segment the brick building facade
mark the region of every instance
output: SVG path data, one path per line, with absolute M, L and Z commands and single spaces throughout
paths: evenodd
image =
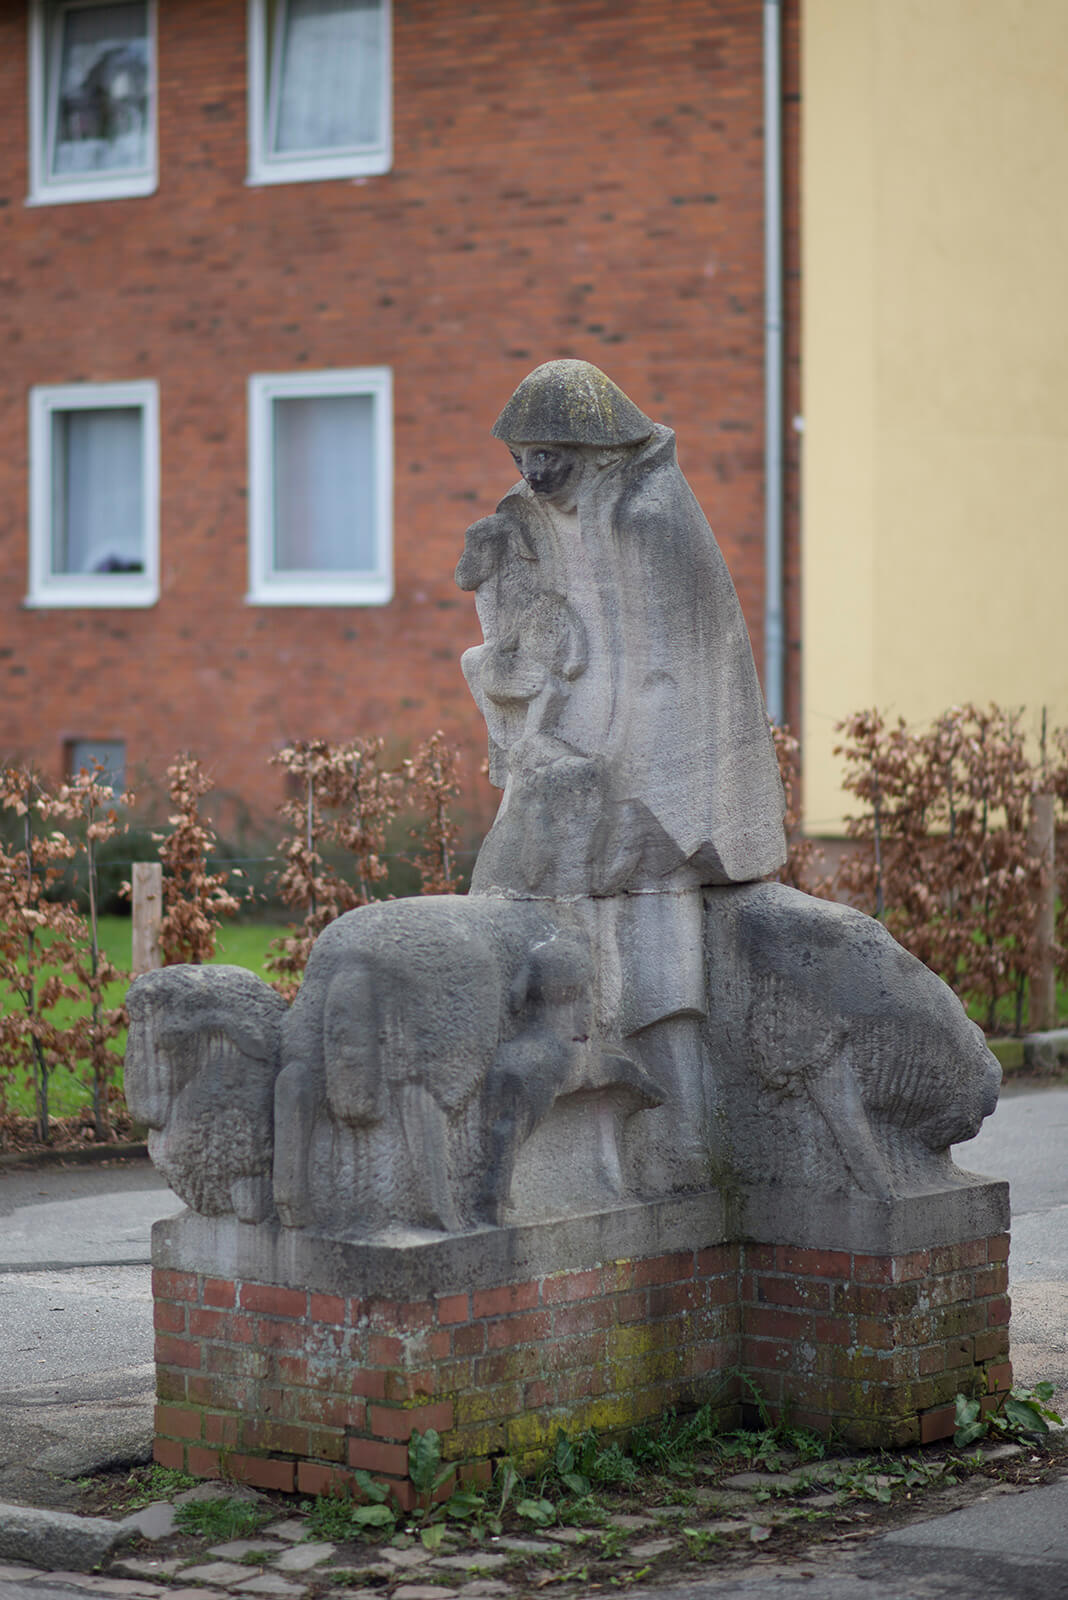
M 157 775 L 177 749 L 193 748 L 227 793 L 263 817 L 281 794 L 266 758 L 288 738 L 384 733 L 399 752 L 441 725 L 467 751 L 476 810 L 494 803 L 475 772 L 485 736 L 456 659 L 479 635 L 472 601 L 451 580 L 466 523 L 490 510 L 515 475 L 488 427 L 514 385 L 539 361 L 574 354 L 600 364 L 652 416 L 679 429 L 681 463 L 720 540 L 739 591 L 760 665 L 763 600 L 763 292 L 762 7 L 753 0 L 678 0 L 670 6 L 599 0 L 394 0 L 392 12 L 392 152 L 357 172 L 309 177 L 249 167 L 249 55 L 253 46 L 265 74 L 283 5 L 235 0 L 158 0 L 155 5 L 80 8 L 80 28 L 97 12 L 146 16 L 156 78 L 154 168 L 135 193 L 71 192 L 59 157 L 74 146 L 64 76 L 77 57 L 72 8 L 54 0 L 0 0 L 0 340 L 4 353 L 0 403 L 0 756 L 32 759 L 58 778 L 78 740 L 121 742 L 130 782 Z M 355 373 L 381 378 L 375 416 L 392 421 L 392 513 L 382 525 L 394 568 L 368 602 L 322 593 L 250 600 L 250 379 Z M 74 473 L 80 393 L 147 449 L 158 406 L 158 572 L 108 556 L 90 578 L 91 604 L 73 587 L 33 579 L 29 554 L 32 493 L 38 494 L 37 556 L 48 564 L 41 517 L 58 518 L 57 460 Z M 787 418 L 798 409 L 797 3 L 784 6 L 788 351 Z M 787 475 L 788 713 L 797 705 L 797 473 L 791 456 Z M 275 90 L 255 78 L 260 117 Z

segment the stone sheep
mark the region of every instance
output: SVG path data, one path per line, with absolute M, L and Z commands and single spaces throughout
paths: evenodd
M 130 1020 L 125 1062 L 125 1092 L 131 1115 L 149 1127 L 149 1153 L 163 1177 L 192 1210 L 211 1216 L 233 1213 L 243 1222 L 258 1222 L 274 1213 L 271 1182 L 274 1134 L 273 1110 L 282 1020 L 288 1007 L 265 982 L 242 968 L 219 966 L 176 966 L 144 974 L 131 985 L 126 1002 Z

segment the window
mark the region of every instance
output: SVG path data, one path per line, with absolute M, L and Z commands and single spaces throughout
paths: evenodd
M 383 604 L 392 597 L 392 399 L 390 370 L 370 368 L 297 375 L 261 375 L 250 378 L 250 602 L 265 604 Z
M 158 600 L 158 394 L 155 382 L 137 382 L 33 389 L 30 404 L 30 579 L 26 604 L 33 606 L 147 606 Z
M 386 172 L 391 164 L 391 33 L 390 0 L 249 0 L 249 48 L 250 182 L 257 184 L 333 178 Z
M 102 769 L 99 775 L 100 781 L 110 787 L 113 795 L 122 795 L 125 785 L 126 751 L 125 742 L 120 740 L 75 739 L 67 743 L 67 772 L 69 778 L 75 778 L 81 770 L 93 772 L 95 761 Z
M 32 0 L 30 18 L 30 203 L 83 201 L 149 194 L 156 189 L 155 86 L 155 0 L 125 0 L 102 5 L 81 0 Z

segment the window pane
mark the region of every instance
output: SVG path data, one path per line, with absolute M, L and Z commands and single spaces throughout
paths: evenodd
M 129 3 L 61 9 L 56 20 L 49 64 L 53 85 L 50 120 L 50 169 L 52 177 L 145 169 L 148 165 L 150 73 L 147 10 L 144 0 Z
M 273 407 L 274 453 L 274 571 L 366 572 L 376 570 L 373 398 L 368 394 L 275 399 Z
M 121 794 L 125 786 L 126 747 L 124 741 L 114 740 L 73 740 L 68 747 L 68 776 L 75 777 L 81 770 L 92 771 L 94 761 L 99 763 L 103 769 L 99 780 L 108 785 L 114 794 Z
M 144 518 L 142 464 L 143 444 L 142 413 L 139 407 L 58 411 L 53 415 L 53 534 L 52 569 L 55 574 L 140 572 L 144 570 Z
M 270 147 L 273 154 L 324 152 L 377 144 L 380 137 L 383 47 L 381 5 L 373 0 L 280 0 L 270 123 Z

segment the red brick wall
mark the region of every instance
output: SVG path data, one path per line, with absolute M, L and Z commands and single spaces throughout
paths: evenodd
M 456 661 L 478 634 L 472 603 L 450 579 L 467 521 L 489 509 L 511 481 L 510 463 L 487 429 L 516 382 L 539 361 L 570 353 L 598 362 L 653 416 L 679 429 L 681 461 L 726 551 L 760 656 L 763 533 L 761 11 L 751 0 L 686 0 L 653 9 L 634 0 L 506 0 L 477 10 L 456 0 L 395 0 L 395 168 L 385 177 L 253 188 L 246 185 L 245 0 L 169 0 L 159 8 L 159 191 L 150 198 L 27 208 L 25 5 L 0 4 L 0 346 L 5 354 L 0 419 L 0 756 L 30 755 L 57 773 L 65 738 L 125 738 L 132 777 L 190 746 L 206 758 L 221 786 L 268 810 L 281 790 L 264 760 L 287 737 L 381 732 L 405 744 L 442 725 L 475 752 L 484 738 Z M 383 609 L 246 607 L 246 379 L 251 372 L 388 364 L 396 381 L 395 601 Z M 158 379 L 162 420 L 162 600 L 148 611 L 26 610 L 27 394 L 32 383 Z M 797 4 L 787 8 L 787 171 L 795 172 Z M 796 308 L 796 204 L 791 204 L 791 303 Z
M 825 1431 L 832 1427 L 856 1442 L 884 1446 L 943 1438 L 954 1433 L 954 1396 L 959 1392 L 993 1393 L 1010 1387 L 1007 1278 L 1009 1235 L 1002 1234 L 891 1256 L 758 1245 L 745 1246 L 741 1284 L 742 1364 L 777 1415 L 784 1406 L 793 1422 Z
M 201 1476 L 228 1475 L 266 1487 L 316 1493 L 353 1484 L 352 1471 L 362 1468 L 390 1480 L 402 1495 L 407 1493 L 407 1442 L 414 1429 L 439 1431 L 447 1460 L 472 1463 L 505 1453 L 521 1463 L 546 1449 L 557 1428 L 618 1430 L 671 1407 L 717 1399 L 725 1424 L 735 1418 L 735 1389 L 722 1378 L 735 1364 L 738 1332 L 736 1246 L 717 1247 L 554 1274 L 527 1282 L 403 1303 L 327 1295 L 175 1271 L 154 1272 L 157 1377 L 156 1460 Z
M 407 1498 L 407 1442 L 414 1429 L 439 1431 L 444 1458 L 471 1470 L 502 1454 L 524 1464 L 545 1453 L 559 1427 L 573 1434 L 589 1427 L 617 1433 L 666 1409 L 714 1402 L 725 1427 L 737 1420 L 738 1404 L 758 1390 L 773 1415 L 857 1443 L 886 1447 L 952 1434 L 956 1392 L 992 1396 L 1012 1385 L 1008 1357 L 1007 1234 L 893 1256 L 759 1244 L 712 1246 L 404 1303 L 326 1294 L 173 1270 L 154 1272 L 157 1381 L 156 1460 L 201 1476 L 227 1475 L 267 1487 L 316 1493 L 351 1486 L 356 1468 L 379 1474 Z

